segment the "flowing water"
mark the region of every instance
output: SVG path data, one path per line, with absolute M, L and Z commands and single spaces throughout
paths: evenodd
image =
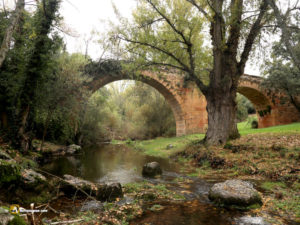
M 79 177 L 94 182 L 119 182 L 123 184 L 128 183 L 146 180 L 141 175 L 143 165 L 148 162 L 155 161 L 159 162 L 164 173 L 158 178 L 146 179 L 149 182 L 156 184 L 164 184 L 170 189 L 184 195 L 187 200 L 179 203 L 169 202 L 159 202 L 165 208 L 158 212 L 149 211 L 141 218 L 132 222 L 132 224 L 157 224 L 168 225 L 185 224 L 192 225 L 196 224 L 215 225 L 220 224 L 224 225 L 229 224 L 235 224 L 233 219 L 243 215 L 239 212 L 216 208 L 211 203 L 208 198 L 208 191 L 212 183 L 196 178 L 189 177 L 180 172 L 181 165 L 166 159 L 144 155 L 135 150 L 129 149 L 123 146 L 115 145 L 106 145 L 104 146 L 85 150 L 85 154 L 74 156 L 66 156 L 56 158 L 49 163 L 44 165 L 43 169 L 56 175 L 61 176 L 68 174 Z M 178 182 L 178 178 L 182 180 L 187 181 L 186 183 Z

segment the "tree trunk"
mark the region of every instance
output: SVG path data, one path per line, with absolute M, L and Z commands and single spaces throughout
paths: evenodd
M 35 98 L 35 92 L 41 78 L 44 67 L 43 60 L 44 62 L 46 54 L 48 57 L 49 49 L 46 47 L 48 42 L 48 35 L 51 30 L 52 24 L 55 18 L 55 14 L 58 9 L 59 1 L 55 0 L 50 1 L 42 0 L 42 8 L 39 8 L 41 15 L 42 15 L 39 19 L 36 29 L 38 38 L 34 42 L 33 49 L 33 53 L 28 61 L 28 63 L 26 66 L 26 76 L 21 94 L 20 95 L 21 108 L 19 116 L 20 122 L 17 137 L 17 142 L 16 144 L 21 150 L 26 151 L 28 150 L 31 144 L 31 138 L 25 135 L 26 131 L 26 126 L 28 117 L 30 110 L 34 110 Z
M 25 4 L 24 0 L 18 0 L 16 4 L 16 8 L 11 18 L 11 21 L 5 32 L 4 38 L 3 38 L 0 51 L 0 69 L 6 57 L 6 55 L 9 49 L 13 33 L 15 29 L 18 24 L 18 22 L 24 8 Z
M 6 112 L 1 112 L 1 119 L 0 128 L 3 129 L 7 129 L 8 127 L 8 117 Z
M 41 141 L 40 151 L 42 152 L 45 140 L 45 137 L 47 133 L 48 128 L 51 118 L 51 116 L 54 110 L 50 109 L 49 108 L 47 115 L 44 128 L 43 130 L 42 143 Z
M 236 92 L 232 91 L 227 93 L 222 91 L 210 91 L 206 96 L 207 103 L 208 123 L 208 129 L 204 141 L 205 144 L 210 145 L 217 145 L 215 144 L 224 145 L 227 141 L 227 140 L 231 138 L 235 138 L 239 137 L 239 135 L 236 124 L 236 107 L 237 107 L 235 99 L 236 97 Z
M 19 128 L 17 136 L 17 147 L 22 151 L 26 152 L 29 148 L 30 144 L 29 142 L 29 138 L 26 134 L 26 126 L 28 115 L 29 115 L 30 107 L 28 104 L 27 106 L 22 109 L 20 115 L 21 115 L 20 120 Z

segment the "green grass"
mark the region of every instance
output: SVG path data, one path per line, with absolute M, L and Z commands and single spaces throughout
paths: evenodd
M 179 137 L 164 138 L 162 137 L 150 140 L 134 141 L 112 141 L 113 144 L 123 143 L 128 145 L 133 146 L 137 149 L 141 150 L 147 155 L 163 157 L 165 158 L 181 150 L 191 142 L 196 140 L 200 140 L 204 138 L 205 134 L 193 134 L 191 135 L 187 135 Z M 241 135 L 253 134 L 260 133 L 300 133 L 300 123 L 294 123 L 286 125 L 277 126 L 265 128 L 255 129 L 251 129 L 251 122 L 246 121 L 244 122 L 238 123 L 238 128 Z M 173 147 L 168 150 L 167 146 L 171 144 Z
M 141 149 L 145 154 L 154 156 L 167 157 L 174 153 L 175 152 L 181 150 L 188 144 L 192 141 L 199 140 L 203 138 L 204 138 L 204 134 L 194 134 L 190 135 L 187 135 L 179 137 L 166 138 L 162 138 L 162 137 L 150 140 L 141 141 L 137 141 L 133 144 L 137 149 Z M 172 145 L 173 147 L 169 149 L 167 147 L 168 145 Z
M 246 122 L 244 122 L 238 123 L 238 129 L 241 135 L 253 134 L 260 133 L 299 133 L 300 131 L 300 123 L 294 123 L 286 125 L 275 126 L 266 128 L 253 129 L 251 128 L 251 124 Z
M 282 182 L 275 182 L 265 181 L 267 182 L 263 182 L 261 185 L 261 187 L 267 191 L 271 191 L 277 188 L 286 188 L 286 184 Z

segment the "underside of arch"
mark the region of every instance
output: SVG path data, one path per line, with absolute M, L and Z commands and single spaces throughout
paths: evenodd
M 139 75 L 140 76 L 117 75 L 113 76 L 109 75 L 105 76 L 100 77 L 102 78 L 95 79 L 89 83 L 89 87 L 93 92 L 104 86 L 109 83 L 120 80 L 134 80 L 142 82 L 147 84 L 154 88 L 161 94 L 162 94 L 170 106 L 173 112 L 176 123 L 176 136 L 181 136 L 186 134 L 185 120 L 184 120 L 183 116 L 183 112 L 182 108 L 180 104 L 174 95 L 170 90 L 168 86 L 167 88 L 164 84 L 161 83 L 157 80 L 149 76 Z
M 272 126 L 275 124 L 275 118 L 273 113 L 272 112 L 273 108 L 272 104 L 266 96 L 260 91 L 254 88 L 250 87 L 245 87 L 241 86 L 239 87 L 238 88 L 238 92 L 248 98 L 254 106 L 256 110 L 258 118 L 259 128 L 267 127 Z

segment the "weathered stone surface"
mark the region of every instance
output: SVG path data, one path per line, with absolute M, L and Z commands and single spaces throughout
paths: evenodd
M 75 194 L 76 191 L 78 195 L 84 195 L 86 194 L 82 192 L 78 189 L 84 190 L 83 191 L 92 196 L 96 196 L 96 194 L 98 189 L 97 185 L 93 183 L 71 175 L 67 175 L 67 174 L 63 176 L 65 181 L 61 188 L 64 193 L 68 195 L 72 195 Z
M 13 216 L 9 214 L 0 214 L 0 224 L 3 225 L 7 225 L 12 219 L 13 221 L 14 216 Z
M 150 177 L 154 177 L 154 176 L 162 174 L 162 171 L 160 166 L 158 162 L 152 162 L 148 163 L 143 166 L 142 175 L 145 176 Z
M 21 171 L 21 180 L 26 184 L 30 184 L 32 185 L 37 184 L 41 182 L 45 182 L 46 181 L 46 177 L 39 173 L 38 173 L 35 171 L 31 169 L 25 169 Z
M 66 154 L 70 154 L 69 155 L 77 153 L 81 150 L 81 146 L 73 144 L 71 145 L 69 145 L 66 149 Z
M 102 200 L 107 200 L 109 201 L 114 200 L 117 198 L 123 197 L 123 193 L 121 184 L 119 183 L 110 183 L 112 184 L 103 185 L 99 187 L 98 185 L 97 199 Z
M 75 193 L 78 195 L 82 195 L 86 196 L 86 194 L 90 195 L 94 197 L 99 200 L 113 200 L 116 198 L 121 197 L 123 196 L 122 187 L 120 183 L 104 184 L 93 183 L 82 179 L 80 178 L 69 175 L 64 175 L 64 177 L 65 183 L 62 185 L 61 190 L 67 195 L 74 195 Z M 80 191 L 83 190 L 84 192 Z
M 8 212 L 10 211 L 1 207 L 0 208 L 0 224 L 5 225 L 12 220 L 13 220 L 14 216 L 13 216 Z
M 236 224 L 239 225 L 271 225 L 265 221 L 264 218 L 260 217 L 243 216 L 243 217 L 235 219 Z
M 218 204 L 223 204 L 221 205 L 229 206 L 233 205 L 246 207 L 253 204 L 261 204 L 261 198 L 259 194 L 253 187 L 253 185 L 247 182 L 239 180 L 228 180 L 226 181 L 221 183 L 217 183 L 213 185 L 209 192 L 209 198 L 213 201 Z
M 92 200 L 92 201 L 85 202 L 82 206 L 80 210 L 82 212 L 88 211 L 99 212 L 104 210 L 103 204 L 99 201 Z

